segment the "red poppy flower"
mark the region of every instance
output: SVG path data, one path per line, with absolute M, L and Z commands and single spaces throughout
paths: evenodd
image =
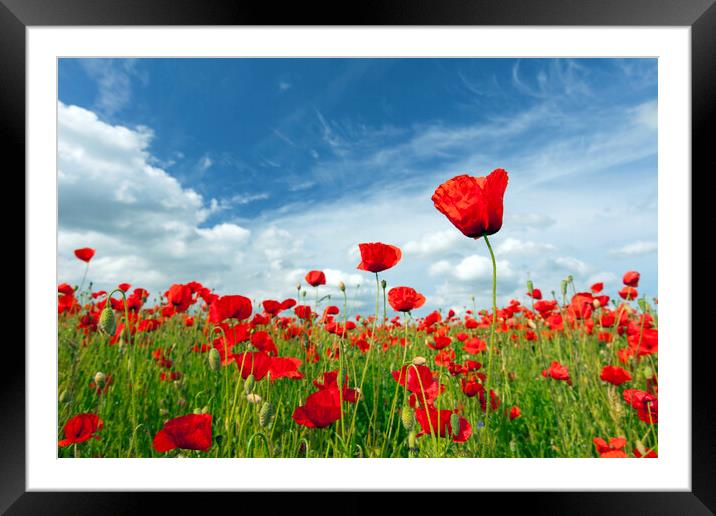
M 376 273 L 389 269 L 396 265 L 400 260 L 402 256 L 401 250 L 397 246 L 377 242 L 375 243 L 363 243 L 359 244 L 361 256 L 361 261 L 357 267 L 358 269 Z
M 590 289 L 594 295 L 595 294 L 599 293 L 603 290 L 604 286 L 603 282 L 598 282 L 591 285 Z
M 638 458 L 658 458 L 658 453 L 653 450 L 645 450 L 645 453 L 643 454 L 636 448 L 634 448 L 633 452 L 635 457 Z
M 259 381 L 263 379 L 269 371 L 272 363 L 271 357 L 266 353 L 262 351 L 256 352 L 247 352 L 234 355 L 233 358 L 240 372 L 243 379 L 247 379 L 252 373 L 256 381 Z
M 295 307 L 294 311 L 297 317 L 304 320 L 311 320 L 313 313 L 312 309 L 307 305 L 299 305 Z
M 308 396 L 304 405 L 296 408 L 292 416 L 293 420 L 298 424 L 311 428 L 324 428 L 339 420 L 341 416 L 340 396 L 337 388 L 320 390 Z
M 591 317 L 593 306 L 593 297 L 591 293 L 582 292 L 574 295 L 568 308 L 568 312 L 576 319 L 588 319 Z
M 485 341 L 476 337 L 475 337 L 466 341 L 463 346 L 463 352 L 471 354 L 477 354 L 487 350 L 487 345 Z
M 303 378 L 303 374 L 297 368 L 303 363 L 300 359 L 292 357 L 272 357 L 269 368 L 270 378 L 272 382 L 277 379 L 282 378 L 299 379 Z
M 274 342 L 268 332 L 264 331 L 255 331 L 251 336 L 251 344 L 260 351 L 263 351 L 269 354 L 277 355 L 278 351 Z
M 251 315 L 252 309 L 252 304 L 249 298 L 239 295 L 228 295 L 220 297 L 212 303 L 209 312 L 209 321 L 215 324 L 222 322 L 227 319 L 232 318 L 239 320 L 247 319 Z
M 553 361 L 548 369 L 542 370 L 542 377 L 550 377 L 556 380 L 565 381 L 568 385 L 572 385 L 571 379 L 569 375 L 568 368 L 557 361 Z
M 442 213 L 466 236 L 473 238 L 478 238 L 484 235 L 491 235 L 499 231 L 502 225 L 503 213 L 503 199 L 508 181 L 508 173 L 503 169 L 496 169 L 486 177 L 475 177 L 467 175 L 457 176 L 440 185 L 435 191 L 432 197 L 435 207 Z
M 637 410 L 637 414 L 640 420 L 646 423 L 651 424 L 658 423 L 658 398 L 646 392 L 633 389 L 626 389 L 623 393 L 624 400 Z
M 432 349 L 436 350 L 440 350 L 445 348 L 451 344 L 451 337 L 443 335 L 436 335 L 432 341 L 426 341 L 427 346 Z
M 421 431 L 416 435 L 434 434 L 440 437 L 452 437 L 454 442 L 465 442 L 472 435 L 472 429 L 467 419 L 459 416 L 459 428 L 453 429 L 451 419 L 452 414 L 458 412 L 449 410 L 440 410 L 439 413 L 437 408 L 431 406 L 426 409 L 421 407 L 415 410 L 415 418 L 421 427 Z
M 638 291 L 636 288 L 629 286 L 624 286 L 618 293 L 621 298 L 629 301 L 636 299 L 638 295 Z
M 640 278 L 640 273 L 636 271 L 629 271 L 624 274 L 623 279 L 623 284 L 627 286 L 637 288 Z
M 629 348 L 640 357 L 656 353 L 658 352 L 658 329 L 642 329 L 639 334 L 633 334 L 628 336 L 627 339 L 629 344 Z
M 388 293 L 388 299 L 389 303 L 394 310 L 402 312 L 408 312 L 423 306 L 426 300 L 424 296 L 410 287 L 401 286 L 390 289 Z
M 509 420 L 513 420 L 521 416 L 521 409 L 517 406 L 512 406 L 509 412 Z
M 540 289 L 534 288 L 530 294 L 528 291 L 527 295 L 535 300 L 541 300 L 542 298 L 542 294 Z
M 74 250 L 74 253 L 77 258 L 85 262 L 89 262 L 95 254 L 95 250 L 91 248 L 82 248 Z
M 165 294 L 168 302 L 177 312 L 185 312 L 194 301 L 192 295 L 191 289 L 187 285 L 177 284 L 173 284 Z
M 155 436 L 153 442 L 153 446 L 156 451 L 160 453 L 168 451 L 176 448 L 206 451 L 212 446 L 212 414 L 188 414 L 188 415 L 177 417 L 165 423 L 163 427 Z
M 311 286 L 316 287 L 320 285 L 326 285 L 326 278 L 324 272 L 318 270 L 314 270 L 307 273 L 305 277 L 306 282 Z
M 552 311 L 557 307 L 557 301 L 553 300 L 538 300 L 534 305 L 534 309 L 538 311 L 544 317 Z
M 626 443 L 626 439 L 621 437 L 617 438 L 610 438 L 608 445 L 602 438 L 594 438 L 593 441 L 601 458 L 625 458 L 627 457 L 626 453 L 622 450 Z
M 433 374 L 427 366 L 419 365 L 420 366 L 408 365 L 404 365 L 401 369 L 391 372 L 392 376 L 400 385 L 405 387 L 407 377 L 407 389 L 412 393 L 416 395 L 420 404 L 424 404 L 425 401 L 430 404 L 435 400 L 438 394 L 438 390 L 445 388 L 434 379 Z M 423 399 L 424 394 L 425 400 Z
M 127 283 L 120 283 L 118 286 L 119 289 L 126 293 L 131 287 L 131 284 Z
M 103 422 L 96 414 L 88 413 L 84 413 L 71 417 L 64 427 L 64 431 L 65 439 L 59 441 L 58 444 L 61 447 L 65 447 L 75 443 L 81 443 L 86 441 L 92 437 L 99 438 L 93 434 L 103 427 Z
M 605 366 L 602 370 L 600 377 L 602 380 L 610 383 L 615 385 L 619 385 L 633 379 L 630 373 L 624 369 L 618 366 L 609 366 Z

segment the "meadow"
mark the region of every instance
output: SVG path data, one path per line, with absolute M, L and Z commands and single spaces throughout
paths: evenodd
M 62 282 L 58 289 L 58 457 L 372 457 L 395 458 L 444 457 L 656 457 L 658 453 L 658 300 L 638 296 L 639 272 L 626 271 L 620 285 L 577 285 L 570 276 L 547 295 L 530 281 L 524 286 L 529 303 L 513 300 L 504 306 L 496 306 L 499 273 L 489 238 L 502 227 L 502 202 L 508 174 L 500 168 L 486 177 L 459 176 L 439 186 L 433 197 L 436 206 L 466 237 L 485 242 L 493 264 L 492 308 L 479 310 L 471 299 L 462 312 L 436 310 L 420 318 L 411 314 L 426 303 L 425 297 L 408 286 L 386 285 L 379 273 L 400 265 L 401 249 L 379 242 L 358 244 L 367 284 L 375 284 L 375 310 L 370 313 L 348 313 L 357 288 L 341 284 L 342 300 L 321 297 L 326 275 L 319 269 L 309 272 L 296 289 L 296 298 L 255 300 L 238 294 L 220 295 L 197 282 L 169 285 L 166 291 L 152 295 L 142 288 L 125 283 L 108 292 Z M 83 247 L 74 254 L 89 267 L 96 250 Z M 389 307 L 400 315 L 388 318 Z

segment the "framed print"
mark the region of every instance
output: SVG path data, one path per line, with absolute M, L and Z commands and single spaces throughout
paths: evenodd
M 5 2 L 3 8 L 4 108 L 14 152 L 26 170 L 26 340 L 12 364 L 25 364 L 3 379 L 8 438 L 3 454 L 2 505 L 10 514 L 88 512 L 113 503 L 123 511 L 142 509 L 140 496 L 73 491 L 352 491 L 399 491 L 531 491 L 518 497 L 530 510 L 548 513 L 558 504 L 577 513 L 626 512 L 711 513 L 714 451 L 704 349 L 692 344 L 691 234 L 693 169 L 714 165 L 705 129 L 713 119 L 716 8 L 709 2 L 604 4 L 598 10 L 545 2 L 537 6 L 445 3 L 431 8 L 378 7 L 359 21 L 237 5 L 205 7 L 158 3 L 107 10 L 92 2 Z M 162 507 L 186 506 L 181 495 Z

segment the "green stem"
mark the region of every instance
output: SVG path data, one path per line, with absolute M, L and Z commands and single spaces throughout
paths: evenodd
M 491 402 L 490 390 L 492 377 L 492 361 L 494 344 L 494 340 L 497 318 L 497 304 L 496 300 L 497 284 L 497 272 L 495 256 L 487 235 L 482 235 L 485 241 L 489 251 L 492 263 L 493 270 L 492 281 L 492 310 L 493 314 L 491 328 L 489 349 L 488 350 L 488 367 L 485 382 L 485 387 L 486 410 L 484 432 L 486 437 L 485 442 L 490 438 L 488 433 Z

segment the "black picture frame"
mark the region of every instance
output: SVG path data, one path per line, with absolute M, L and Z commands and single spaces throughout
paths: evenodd
M 692 122 L 692 171 L 683 171 L 685 180 L 692 180 L 698 170 L 701 177 L 716 173 L 716 161 L 710 129 L 716 118 L 716 0 L 530 0 L 433 0 L 365 1 L 353 6 L 337 2 L 287 3 L 279 7 L 269 2 L 170 0 L 0 0 L 0 129 L 6 157 L 12 157 L 17 170 L 25 168 L 25 30 L 27 26 L 142 25 L 488 25 L 611 26 L 691 26 Z M 716 510 L 716 449 L 713 396 L 709 377 L 712 373 L 709 345 L 692 346 L 692 492 L 479 493 L 481 509 L 487 500 L 511 510 L 521 506 L 533 514 L 713 514 Z M 224 498 L 243 495 L 204 493 L 191 497 L 182 493 L 153 494 L 135 493 L 25 492 L 25 352 L 19 345 L 6 342 L 3 372 L 0 376 L 0 436 L 0 511 L 10 514 L 105 514 L 146 512 L 154 501 L 163 512 L 187 512 L 192 505 L 218 512 Z M 252 504 L 267 502 L 269 514 L 297 505 L 296 495 L 252 495 Z M 373 510 L 372 504 L 352 492 L 331 503 L 340 504 L 329 510 L 357 513 Z M 422 503 L 425 497 L 416 494 L 395 496 L 382 509 L 406 514 L 414 503 Z M 705 214 L 709 202 L 697 202 L 707 189 L 694 190 L 692 185 L 692 220 L 714 220 L 712 212 Z M 31 306 L 25 311 L 25 324 L 33 324 Z M 25 267 L 25 277 L 33 272 Z M 677 346 L 692 345 L 685 341 Z

